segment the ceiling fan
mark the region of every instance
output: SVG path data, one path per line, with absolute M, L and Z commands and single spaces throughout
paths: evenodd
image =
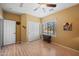
M 45 13 L 45 7 L 49 7 L 52 8 L 48 11 L 54 10 L 52 9 L 54 8 L 58 5 L 54 4 L 49 3 L 51 4 L 45 3 L 37 3 L 39 6 L 35 8 L 34 7 L 34 11 L 36 11 L 40 8 L 42 8 L 42 9 Z M 20 3 L 20 7 L 23 7 L 24 3 Z
M 51 4 L 41 3 L 37 3 L 40 5 L 38 7 L 33 10 L 36 11 L 40 8 L 42 8 L 42 9 L 45 13 L 45 7 L 49 7 L 52 8 L 48 11 L 54 10 L 52 9 L 56 7 L 56 4 Z

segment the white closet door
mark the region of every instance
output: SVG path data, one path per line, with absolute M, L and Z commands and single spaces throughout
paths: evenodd
M 29 21 L 28 24 L 28 39 L 29 41 L 38 40 L 40 36 L 39 27 L 40 24 L 36 22 Z
M 16 42 L 16 21 L 6 20 L 4 20 L 4 45 L 11 44 Z
M 3 40 L 2 42 L 3 39 L 3 20 L 0 19 L 0 48 L 2 45 Z

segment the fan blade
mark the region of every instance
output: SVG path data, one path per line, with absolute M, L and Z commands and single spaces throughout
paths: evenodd
M 34 9 L 34 11 L 38 10 L 39 7 L 38 7 Z
M 45 4 L 49 7 L 56 7 L 56 4 Z
M 34 11 L 38 10 L 40 8 L 40 4 L 38 2 L 39 6 L 34 9 Z
M 53 11 L 54 9 L 53 8 L 48 11 Z
M 46 12 L 44 8 L 42 8 L 44 12 Z

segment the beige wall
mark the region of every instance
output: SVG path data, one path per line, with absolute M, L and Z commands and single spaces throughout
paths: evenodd
M 28 30 L 27 25 L 28 25 L 27 22 L 29 21 L 40 22 L 40 19 L 34 16 L 26 14 L 22 15 L 21 16 L 21 40 L 24 41 L 28 41 L 28 33 L 27 28 Z M 23 26 L 27 27 L 24 29 Z
M 75 49 L 79 50 L 79 26 L 78 28 L 79 22 L 79 4 L 77 5 L 72 7 L 61 11 L 54 14 L 48 16 L 42 19 L 42 23 L 43 22 L 51 20 L 56 19 L 56 36 L 53 40 L 52 38 L 53 42 L 54 42 L 67 46 L 72 48 Z M 72 23 L 72 31 L 64 31 L 63 29 L 63 25 L 67 22 Z
M 40 18 L 34 17 L 36 16 L 28 15 L 27 13 L 27 21 L 32 21 L 40 23 Z
M 3 15 L 4 19 L 8 20 L 12 20 L 20 22 L 20 15 L 17 15 L 12 13 L 6 12 L 4 10 Z M 17 43 L 21 41 L 21 26 L 20 25 L 16 25 L 16 41 Z
M 21 15 L 21 40 L 22 42 L 27 41 L 26 36 L 27 36 L 26 33 L 26 28 L 23 27 L 26 27 L 26 22 L 27 18 L 26 20 L 26 14 L 22 14 L 24 15 Z

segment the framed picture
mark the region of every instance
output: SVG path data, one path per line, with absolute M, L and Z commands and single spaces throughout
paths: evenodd
M 69 22 L 65 23 L 64 27 L 63 25 L 63 30 L 66 31 L 72 31 L 72 23 L 67 23 Z

